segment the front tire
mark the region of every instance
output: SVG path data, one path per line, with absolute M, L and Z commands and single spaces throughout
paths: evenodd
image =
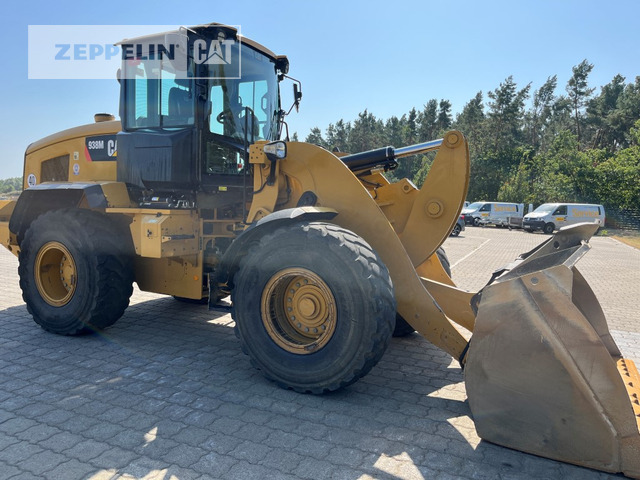
M 336 390 L 349 385 L 368 373 L 380 359 L 388 346 L 395 323 L 395 298 L 388 270 L 374 251 L 364 240 L 352 232 L 332 224 L 308 222 L 280 228 L 265 236 L 244 258 L 234 278 L 234 287 L 232 291 L 233 317 L 236 322 L 236 332 L 244 351 L 265 376 L 283 387 L 302 392 L 319 393 Z
M 546 234 L 553 234 L 554 230 L 555 230 L 555 226 L 553 223 L 549 222 L 550 223 L 546 223 L 543 228 L 543 232 Z
M 46 213 L 34 220 L 24 236 L 19 257 L 19 268 L 20 284 L 28 311 L 42 328 L 53 333 L 65 335 L 76 335 L 102 329 L 112 325 L 121 317 L 128 305 L 132 291 L 133 273 L 128 259 L 130 236 L 121 225 L 103 213 L 78 209 L 66 209 Z

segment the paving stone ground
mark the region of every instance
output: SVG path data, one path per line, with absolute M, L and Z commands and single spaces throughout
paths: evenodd
M 456 362 L 417 335 L 393 340 L 389 351 L 367 377 L 341 392 L 322 396 L 303 395 L 277 388 L 252 367 L 235 339 L 231 317 L 210 313 L 205 307 L 180 303 L 169 297 L 136 291 L 123 318 L 101 335 L 69 338 L 46 333 L 33 322 L 22 301 L 17 276 L 17 260 L 4 249 L 0 251 L 0 479 L 174 479 L 385 479 L 601 479 L 618 477 L 509 450 L 479 440 L 470 417 L 461 370 Z M 624 354 L 640 364 L 640 324 L 637 306 L 640 290 L 640 252 L 609 238 L 593 238 L 593 250 L 578 265 L 601 301 L 613 334 Z M 458 285 L 471 290 L 483 287 L 493 270 L 545 239 L 545 235 L 470 226 L 459 238 L 450 238 L 445 244 Z

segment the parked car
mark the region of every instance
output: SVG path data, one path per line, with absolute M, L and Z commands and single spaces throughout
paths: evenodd
M 536 208 L 533 212 L 529 213 L 524 217 L 523 224 L 523 229 L 531 231 L 541 230 L 545 233 L 550 234 L 562 227 L 584 222 L 596 223 L 603 227 L 605 223 L 605 211 L 603 205 L 589 204 L 559 203 L 546 203 Z
M 465 230 L 465 224 L 464 217 L 461 215 L 458 219 L 457 223 L 456 224 L 450 234 L 450 236 L 454 236 L 455 237 L 459 236 L 460 233 Z
M 492 224 L 506 226 L 510 226 L 510 219 L 521 219 L 524 214 L 524 204 L 520 204 L 503 202 L 489 202 L 484 201 L 480 202 L 475 202 L 462 209 L 462 213 L 466 224 L 471 224 L 475 226 L 482 224 Z

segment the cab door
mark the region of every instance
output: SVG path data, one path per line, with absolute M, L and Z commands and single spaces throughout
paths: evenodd
M 484 205 L 479 209 L 480 216 L 479 218 L 481 223 L 486 223 L 490 221 L 491 220 L 492 204 L 488 203 Z
M 568 225 L 567 220 L 567 205 L 560 205 L 553 213 L 553 221 L 558 229 L 564 226 Z

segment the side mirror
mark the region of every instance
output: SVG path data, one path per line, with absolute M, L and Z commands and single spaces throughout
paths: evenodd
M 299 110 L 299 106 L 302 96 L 301 85 L 300 81 L 286 75 L 282 75 L 282 78 L 287 78 L 293 81 L 293 90 L 294 102 L 290 108 L 287 112 L 283 112 L 284 116 L 289 115 L 295 106 L 297 113 Z
M 296 112 L 299 112 L 299 105 L 302 97 L 302 93 L 298 86 L 298 82 L 293 84 L 294 98 L 294 103 L 296 110 Z

